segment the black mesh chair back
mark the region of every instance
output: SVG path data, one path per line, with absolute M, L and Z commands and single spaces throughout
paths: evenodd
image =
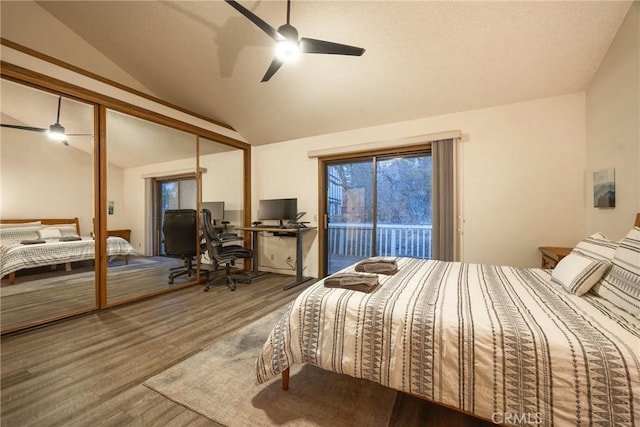
M 190 277 L 196 273 L 193 265 L 193 261 L 197 254 L 199 242 L 199 237 L 197 221 L 197 211 L 192 209 L 175 209 L 173 210 L 166 210 L 164 214 L 163 227 L 165 253 L 170 256 L 183 259 L 184 263 L 182 266 L 172 268 L 169 277 L 169 283 L 172 284 L 175 278 L 186 274 Z

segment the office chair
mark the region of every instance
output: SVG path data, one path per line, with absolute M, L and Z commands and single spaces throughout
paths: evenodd
M 225 276 L 221 279 L 215 279 L 208 282 L 205 286 L 204 291 L 208 291 L 211 286 L 224 279 L 231 291 L 235 291 L 236 287 L 236 282 L 242 282 L 247 283 L 251 282 L 251 278 L 246 275 L 232 274 L 231 269 L 237 259 L 247 259 L 252 258 L 253 254 L 251 250 L 240 245 L 234 244 L 229 245 L 228 242 L 235 242 L 243 240 L 242 237 L 232 234 L 226 233 L 222 234 L 217 232 L 211 220 L 211 212 L 207 209 L 202 209 L 202 226 L 209 256 L 214 263 L 225 266 Z
M 182 266 L 170 268 L 169 284 L 173 284 L 175 278 L 185 275 L 191 276 L 197 274 L 193 262 L 197 254 L 197 250 L 200 240 L 197 225 L 197 211 L 192 209 L 176 209 L 172 210 L 166 210 L 164 214 L 163 230 L 165 249 L 166 254 L 173 257 L 181 258 L 184 263 Z

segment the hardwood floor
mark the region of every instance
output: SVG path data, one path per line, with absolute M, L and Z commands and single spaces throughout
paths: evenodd
M 271 274 L 255 280 L 250 284 L 240 284 L 234 293 L 223 284 L 213 287 L 207 294 L 198 286 L 75 318 L 18 334 L 3 337 L 0 346 L 1 402 L 0 422 L 3 426 L 54 425 L 77 426 L 100 425 L 179 426 L 219 425 L 141 385 L 143 381 L 206 348 L 225 335 L 259 318 L 296 297 L 307 284 L 284 292 L 281 287 L 290 280 L 290 276 Z M 492 425 L 403 394 L 396 403 L 391 426 L 487 426 Z
M 0 290 L 0 318 L 3 331 L 11 330 L 30 325 L 37 321 L 42 321 L 62 317 L 67 314 L 90 311 L 96 308 L 95 283 L 95 274 L 92 260 L 73 263 L 73 268 L 70 272 L 60 268 L 53 271 L 48 267 L 44 267 L 19 271 L 16 276 L 16 284 L 9 284 L 8 278 L 2 279 Z M 107 283 L 108 304 L 112 304 L 181 285 L 194 280 L 185 275 L 175 279 L 174 284 L 168 284 L 168 276 L 171 268 L 182 265 L 179 259 L 165 257 L 130 257 L 129 264 L 125 265 L 124 259 L 118 258 L 108 264 Z M 221 270 L 211 273 L 211 277 L 222 274 Z

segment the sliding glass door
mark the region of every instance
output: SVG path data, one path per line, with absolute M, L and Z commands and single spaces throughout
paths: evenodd
M 431 258 L 432 209 L 431 204 L 431 157 L 429 151 L 391 156 L 370 156 L 354 159 L 329 161 L 325 163 L 326 198 L 325 203 L 325 274 L 331 274 L 362 259 L 372 256 L 405 256 L 421 258 Z

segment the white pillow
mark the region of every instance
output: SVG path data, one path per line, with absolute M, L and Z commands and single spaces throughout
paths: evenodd
M 597 294 L 623 309 L 631 313 L 636 315 L 640 313 L 640 227 L 634 227 L 621 242 L 614 255 L 612 267 L 594 289 Z
M 55 225 L 44 225 L 44 228 L 55 228 L 59 229 L 62 236 L 64 237 L 71 236 L 78 237 L 78 235 L 76 227 L 74 224 L 59 224 Z
M 38 230 L 41 229 L 41 226 L 26 226 L 24 227 L 15 227 L 4 229 L 0 229 L 0 240 L 23 240 L 38 239 Z
M 614 241 L 608 240 L 604 234 L 598 232 L 593 234 L 579 242 L 572 251 L 572 253 L 577 253 L 592 260 L 607 261 L 612 260 L 619 245 L 619 243 Z
M 59 228 L 43 228 L 39 230 L 38 231 L 38 235 L 40 239 L 51 239 L 55 238 L 59 239 L 63 236 L 62 235 Z
M 552 271 L 551 280 L 563 286 L 566 290 L 579 296 L 584 294 L 590 290 L 600 279 L 610 266 L 611 262 L 594 260 L 572 252 L 561 260 Z

